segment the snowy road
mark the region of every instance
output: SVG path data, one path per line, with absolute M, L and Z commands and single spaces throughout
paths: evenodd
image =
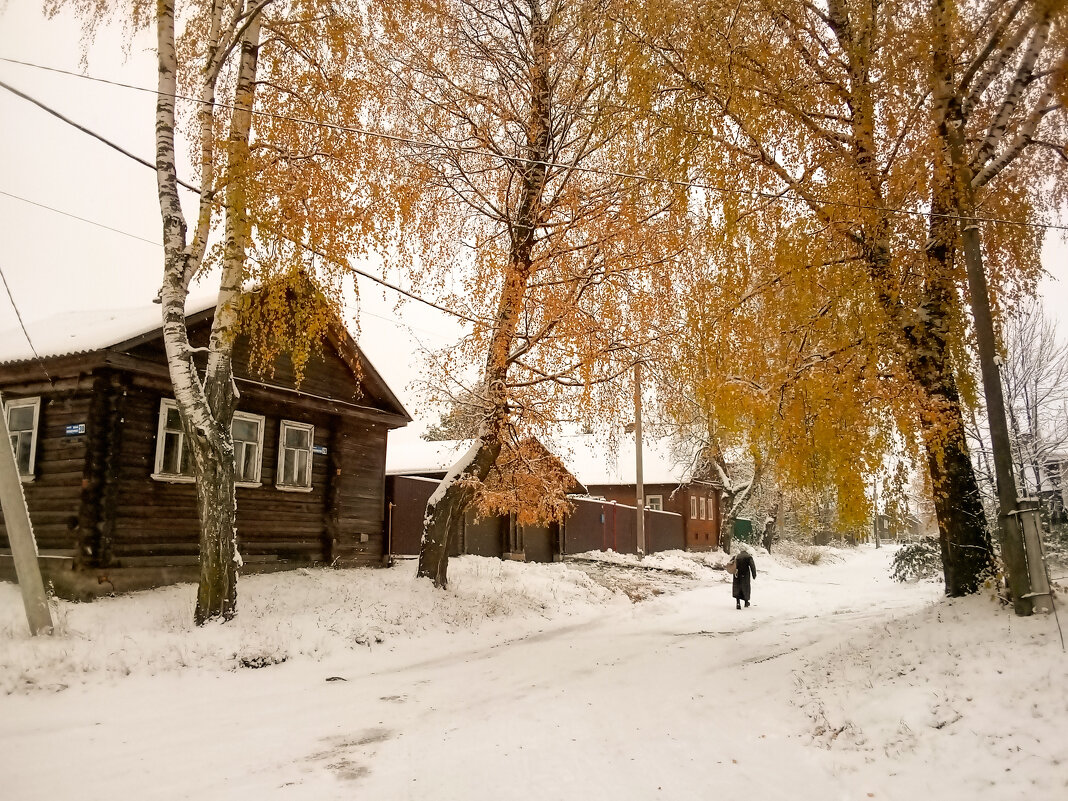
M 523 799 L 532 798 L 641 799 L 750 788 L 757 798 L 797 798 L 836 781 L 795 736 L 801 713 L 786 702 L 794 691 L 789 668 L 797 654 L 893 615 L 903 615 L 931 601 L 933 588 L 892 585 L 886 579 L 884 555 L 874 553 L 821 569 L 782 569 L 757 578 L 753 609 L 735 611 L 726 585 L 718 582 L 630 607 L 585 623 L 556 625 L 521 640 L 448 652 L 437 646 L 423 658 L 410 648 L 375 661 L 335 659 L 327 663 L 299 663 L 206 678 L 201 674 L 126 678 L 105 686 L 75 688 L 58 694 L 6 698 L 0 730 L 3 771 L 10 798 L 351 798 Z M 794 777 L 785 783 L 778 773 L 785 768 Z
M 834 751 L 813 743 L 811 715 L 798 677 L 838 647 L 921 613 L 941 595 L 939 585 L 897 585 L 887 579 L 886 553 L 868 549 L 839 564 L 792 568 L 769 564 L 754 583 L 754 608 L 736 611 L 720 575 L 712 573 L 694 589 L 640 604 L 615 606 L 595 619 L 548 624 L 543 631 L 510 642 L 467 640 L 459 647 L 399 648 L 372 660 L 338 656 L 323 662 L 292 662 L 267 669 L 206 675 L 202 672 L 128 678 L 46 694 L 0 697 L 0 772 L 4 799 L 351 799 L 614 799 L 752 798 L 757 799 L 910 799 L 927 784 L 892 776 L 898 768 L 883 755 Z

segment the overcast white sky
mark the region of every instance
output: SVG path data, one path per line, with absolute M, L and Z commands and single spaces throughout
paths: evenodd
M 159 288 L 161 269 L 160 225 L 154 172 L 4 90 L 0 90 L 0 263 L 24 319 L 50 318 L 61 311 L 133 307 L 150 302 Z M 145 159 L 153 159 L 154 95 L 0 61 L 0 79 Z M 415 416 L 421 412 L 416 394 L 405 389 L 421 372 L 420 341 L 436 348 L 456 340 L 457 330 L 448 316 L 410 301 L 397 311 L 395 294 L 361 279 L 360 345 Z M 81 72 L 81 32 L 76 19 L 44 20 L 36 0 L 16 0 L 0 10 L 0 57 Z M 108 30 L 89 51 L 87 74 L 143 87 L 155 86 L 154 35 L 139 35 L 125 57 L 122 33 Z M 10 303 L 0 290 L 0 331 L 9 331 L 18 325 Z M 48 206 L 134 236 L 129 236 L 47 210 L 26 201 Z
M 150 301 L 159 287 L 161 261 L 160 228 L 153 172 L 0 88 L 0 263 L 22 315 L 29 320 L 50 317 L 61 311 L 136 306 Z M 147 159 L 153 157 L 153 95 L 0 61 L 0 79 Z M 406 388 L 420 370 L 416 339 L 443 345 L 456 337 L 456 327 L 442 313 L 411 303 L 395 311 L 393 294 L 362 282 L 361 346 L 413 412 L 420 414 L 418 398 Z M 69 17 L 45 21 L 35 0 L 16 0 L 0 10 L 0 56 L 80 72 L 81 38 L 78 22 Z M 112 31 L 100 36 L 88 56 L 88 74 L 148 88 L 156 85 L 152 35 L 136 38 L 125 57 L 121 32 Z M 1048 234 L 1043 263 L 1050 276 L 1041 286 L 1049 310 L 1063 320 L 1068 314 L 1068 248 L 1060 234 Z M 10 331 L 17 323 L 7 298 L 0 294 L 0 331 Z M 49 206 L 143 239 L 147 242 L 49 211 L 26 201 Z

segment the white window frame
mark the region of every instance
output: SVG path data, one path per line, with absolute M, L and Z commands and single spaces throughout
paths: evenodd
M 234 411 L 233 420 L 243 420 L 249 422 L 255 422 L 258 426 L 257 456 L 255 478 L 251 481 L 235 481 L 235 486 L 245 488 L 257 488 L 262 486 L 263 443 L 265 424 L 265 417 L 261 415 L 238 411 Z M 237 443 L 235 440 L 235 479 L 236 477 L 236 467 L 238 463 Z
M 278 444 L 277 469 L 275 480 L 275 486 L 278 490 L 297 492 L 310 492 L 312 488 L 312 482 L 314 447 L 314 425 L 291 420 L 280 420 Z M 286 431 L 291 428 L 306 430 L 309 434 L 308 457 L 307 485 L 296 485 L 283 483 L 282 478 L 284 474 L 284 462 L 286 450 L 284 445 Z
M 646 508 L 655 511 L 663 511 L 663 496 L 659 494 L 646 495 Z M 654 506 L 654 501 L 656 505 Z
M 31 431 L 28 473 L 24 474 L 20 472 L 20 480 L 24 483 L 29 483 L 35 480 L 36 450 L 39 432 L 40 411 L 41 399 L 39 395 L 31 398 L 13 399 L 4 404 L 5 422 L 7 423 L 10 435 L 10 413 L 13 408 L 33 407 L 33 419 Z M 18 461 L 17 453 L 15 454 L 16 466 Z
M 706 516 L 706 496 L 699 496 L 699 519 L 703 520 L 707 519 Z
M 167 412 L 172 409 L 177 411 L 178 407 L 175 399 L 161 398 L 158 417 L 156 446 L 154 468 L 151 478 L 158 481 L 173 483 L 195 483 L 195 477 L 191 475 L 168 473 L 163 473 L 164 452 Z M 178 434 L 179 449 L 178 460 L 179 470 L 182 463 L 185 445 L 185 433 L 182 429 Z
M 697 519 L 697 497 L 694 495 L 690 495 L 690 519 Z

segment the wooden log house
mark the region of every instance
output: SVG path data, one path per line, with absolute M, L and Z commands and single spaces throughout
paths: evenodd
M 132 312 L 70 315 L 37 329 L 37 358 L 21 355 L 0 362 L 0 389 L 46 578 L 63 596 L 79 598 L 196 578 L 199 535 L 193 480 L 167 370 L 158 306 Z M 234 369 L 240 396 L 233 426 L 237 466 L 238 540 L 245 573 L 319 564 L 349 566 L 382 564 L 384 553 L 384 476 L 387 432 L 411 421 L 403 406 L 342 326 L 336 325 L 319 353 L 312 357 L 298 386 L 290 359 L 280 356 L 266 376 L 253 373 L 249 366 L 250 343 L 242 336 L 234 344 Z M 192 344 L 206 345 L 214 305 L 189 315 Z M 0 578 L 14 578 L 9 547 L 0 517 Z

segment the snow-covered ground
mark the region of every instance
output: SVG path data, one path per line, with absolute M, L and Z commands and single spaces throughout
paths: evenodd
M 730 798 L 775 799 L 1058 799 L 1068 797 L 1068 664 L 1051 617 L 1018 619 L 985 596 L 947 601 L 936 583 L 897 585 L 888 579 L 891 549 L 821 550 L 818 564 L 759 554 L 752 609 L 735 611 L 721 554 L 664 554 L 635 567 L 627 556 L 569 565 L 525 565 L 468 557 L 453 561 L 447 593 L 416 582 L 411 562 L 387 571 L 306 571 L 242 579 L 239 619 L 225 626 L 191 627 L 191 585 L 57 608 L 58 636 L 33 642 L 26 634 L 16 587 L 0 583 L 0 799 L 158 799 L 583 799 Z

